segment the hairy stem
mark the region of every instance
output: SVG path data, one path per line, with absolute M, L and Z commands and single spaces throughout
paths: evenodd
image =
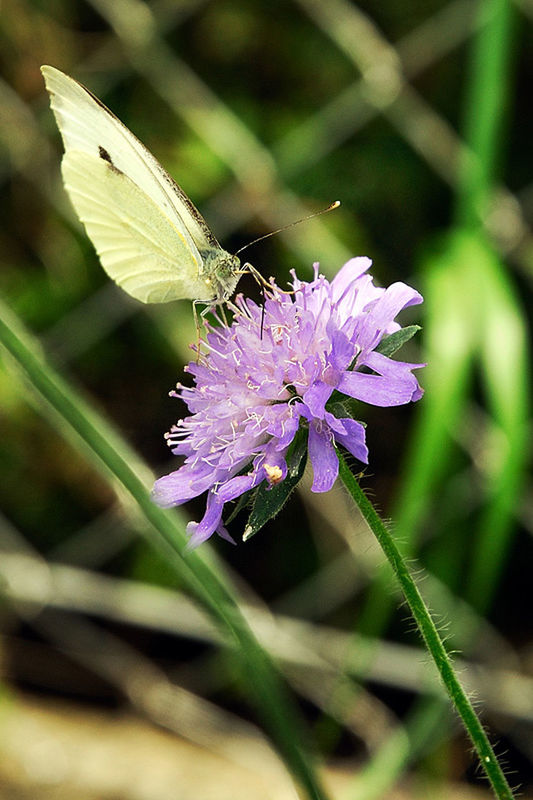
M 400 552 L 390 532 L 361 488 L 339 452 L 340 476 L 346 488 L 376 537 L 392 568 L 400 584 L 406 600 L 427 648 L 438 670 L 443 683 L 455 708 L 459 715 L 479 757 L 482 766 L 491 784 L 496 796 L 500 800 L 513 800 L 513 795 L 483 727 L 453 668 L 452 663 L 430 613 Z

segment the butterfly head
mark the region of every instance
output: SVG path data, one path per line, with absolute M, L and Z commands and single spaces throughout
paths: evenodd
M 206 254 L 202 253 L 204 260 L 204 278 L 207 289 L 211 294 L 212 298 L 215 303 L 221 303 L 227 301 L 233 294 L 242 273 L 241 263 L 238 257 L 218 248 L 213 250 Z

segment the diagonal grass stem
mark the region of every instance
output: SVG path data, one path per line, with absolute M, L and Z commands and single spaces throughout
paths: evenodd
M 103 474 L 134 502 L 146 522 L 150 541 L 160 548 L 181 583 L 201 602 L 237 653 L 241 679 L 254 701 L 276 747 L 309 800 L 326 800 L 305 745 L 303 726 L 290 695 L 272 660 L 256 639 L 241 611 L 239 596 L 207 548 L 202 554 L 195 550 L 183 556 L 186 538 L 183 526 L 175 514 L 157 507 L 151 500 L 146 484 L 149 471 L 109 422 L 102 417 L 73 387 L 45 361 L 39 345 L 6 304 L 0 301 L 0 341 L 39 398 L 46 402 L 41 410 L 49 409 L 62 434 L 68 436 L 73 433 L 78 446 L 88 454 Z

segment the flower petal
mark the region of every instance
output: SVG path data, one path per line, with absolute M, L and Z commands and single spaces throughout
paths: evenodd
M 329 359 L 330 363 L 336 370 L 343 371 L 349 366 L 354 356 L 354 345 L 343 331 L 337 329 L 332 331 L 331 335 L 332 347 Z
M 244 475 L 239 475 L 234 477 L 217 487 L 216 493 L 219 499 L 223 504 L 235 499 L 251 489 L 262 480 L 262 476 L 258 477 L 254 472 Z
M 264 456 L 262 460 L 256 459 L 257 463 L 260 468 L 261 478 L 266 479 L 271 488 L 285 479 L 288 471 L 285 455 L 286 450 L 281 452 L 275 442 L 271 442 L 266 448 Z
M 420 399 L 424 393 L 417 380 L 411 373 L 412 370 L 425 367 L 425 363 L 417 363 L 399 362 L 375 351 L 367 354 L 362 363 L 379 373 L 384 377 L 393 379 L 398 378 L 403 375 L 408 381 L 410 379 L 414 380 L 414 387 L 410 401 L 416 401 Z
M 331 281 L 332 296 L 335 303 L 342 295 L 346 288 L 349 288 L 353 282 L 367 271 L 372 264 L 371 259 L 365 256 L 360 256 L 348 260 Z
M 284 450 L 293 441 L 299 426 L 299 416 L 297 413 L 285 418 L 282 423 L 280 435 L 279 435 L 275 444 L 276 450 Z
M 397 375 L 391 376 L 375 375 L 358 372 L 345 372 L 337 388 L 342 392 L 354 398 L 376 406 L 386 407 L 405 404 L 420 396 L 420 387 L 415 377 L 409 371 L 399 371 Z
M 350 418 L 343 418 L 336 421 L 341 423 L 345 432 L 335 432 L 335 438 L 337 442 L 341 444 L 353 455 L 359 460 L 367 465 L 368 461 L 368 449 L 366 445 L 366 432 L 363 424 Z
M 416 369 L 422 368 L 427 365 L 424 363 L 414 363 L 397 361 L 379 352 L 373 351 L 365 356 L 364 360 L 361 363 L 367 366 L 385 376 L 394 375 L 401 371 L 409 371 Z
M 421 303 L 423 299 L 419 292 L 402 282 L 396 282 L 388 287 L 382 296 L 376 303 L 371 313 L 375 323 L 381 327 L 393 321 L 399 312 L 403 309 L 409 306 Z
M 329 427 L 320 421 L 312 421 L 309 426 L 309 434 L 308 441 L 309 455 L 313 469 L 314 480 L 310 490 L 318 493 L 328 491 L 334 484 L 338 474 L 339 465 L 337 456 L 333 442 L 333 437 Z
M 203 518 L 200 523 L 193 522 L 189 522 L 186 529 L 190 537 L 187 547 L 187 549 L 192 549 L 207 540 L 217 529 L 221 523 L 221 519 L 223 511 L 223 503 L 214 491 L 209 491 L 207 498 L 206 511 Z
M 161 507 L 168 508 L 179 505 L 209 489 L 213 483 L 213 469 L 207 465 L 202 465 L 197 468 L 191 468 L 185 463 L 180 469 L 156 480 L 152 492 L 152 500 Z
M 339 470 L 335 444 L 341 444 L 364 463 L 368 457 L 363 424 L 349 418 L 336 418 L 325 408 L 335 389 L 363 401 L 382 406 L 399 405 L 419 398 L 423 392 L 412 372 L 420 365 L 394 361 L 373 351 L 385 335 L 401 328 L 394 318 L 403 307 L 422 301 L 418 292 L 399 282 L 386 289 L 374 286 L 368 257 L 349 260 L 331 282 L 319 273 L 317 264 L 312 282 L 300 282 L 293 273 L 293 293 L 281 293 L 273 282 L 263 308 L 241 296 L 234 301 L 238 311 L 229 325 L 219 314 L 216 327 L 206 323 L 208 330 L 201 357 L 187 367 L 194 386 L 178 385 L 173 395 L 184 401 L 190 413 L 170 430 L 166 440 L 174 453 L 185 458 L 182 468 L 157 480 L 153 493 L 154 500 L 164 506 L 177 505 L 207 490 L 207 506 L 203 521 L 189 525 L 192 547 L 216 532 L 227 539 L 228 534 L 221 521 L 224 503 L 234 499 L 266 480 L 273 487 L 287 476 L 286 451 L 294 438 L 301 420 L 308 428 L 308 448 L 314 475 L 312 490 L 319 493 L 332 487 Z
M 222 538 L 232 544 L 237 545 L 235 539 L 231 536 L 222 522 L 216 527 L 216 533 Z
M 329 399 L 333 391 L 334 387 L 325 383 L 322 381 L 315 381 L 308 390 L 304 392 L 303 397 L 304 402 L 307 406 L 312 416 L 321 419 L 324 417 L 326 403 Z

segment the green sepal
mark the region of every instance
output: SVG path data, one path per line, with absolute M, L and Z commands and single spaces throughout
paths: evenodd
M 384 338 L 375 349 L 375 351 L 388 357 L 392 356 L 397 351 L 419 331 L 421 327 L 417 325 L 411 325 L 397 331 Z
M 307 428 L 300 427 L 295 436 L 293 441 L 289 447 L 286 458 L 288 471 L 285 479 L 275 486 L 271 486 L 265 481 L 258 486 L 253 502 L 253 506 L 243 534 L 243 541 L 247 540 L 257 533 L 271 519 L 279 513 L 303 475 L 307 460 Z
M 241 495 L 235 505 L 227 519 L 224 520 L 224 525 L 226 526 L 231 523 L 244 507 L 250 504 L 255 490 L 251 489 Z

